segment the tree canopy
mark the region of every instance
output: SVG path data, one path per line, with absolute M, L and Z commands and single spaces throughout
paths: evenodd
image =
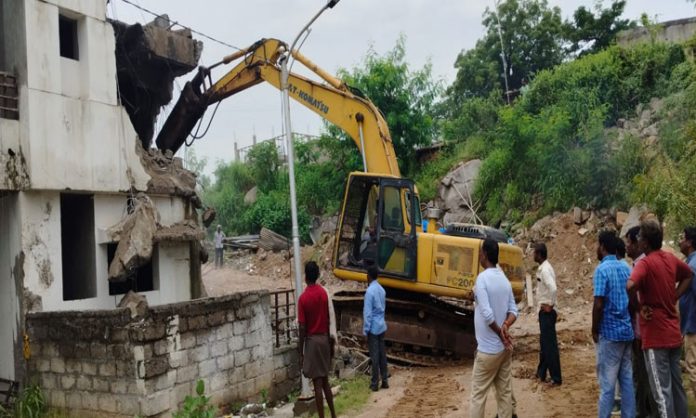
M 415 147 L 431 144 L 436 132 L 436 125 L 433 118 L 435 103 L 442 91 L 441 83 L 433 80 L 431 73 L 431 65 L 427 64 L 419 70 L 411 70 L 406 60 L 405 39 L 402 35 L 392 50 L 381 56 L 371 47 L 368 51 L 362 64 L 350 70 L 339 70 L 339 77 L 349 85 L 359 90 L 372 101 L 383 114 L 388 125 L 401 171 L 406 175 L 413 171 L 415 161 Z

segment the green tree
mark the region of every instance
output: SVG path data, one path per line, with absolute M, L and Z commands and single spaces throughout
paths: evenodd
M 456 60 L 457 76 L 448 93 L 454 105 L 458 107 L 467 98 L 473 96 L 485 97 L 495 90 L 505 91 L 504 71 L 501 56 L 505 56 L 509 89 L 514 90 L 518 89 L 523 85 L 523 81 L 531 79 L 537 72 L 554 66 L 562 62 L 565 56 L 563 47 L 564 35 L 560 7 L 549 8 L 547 0 L 506 0 L 498 4 L 497 12 L 487 8 L 483 16 L 483 23 L 487 33 L 478 41 L 473 49 L 460 53 Z
M 600 2 L 596 3 L 595 8 L 595 13 L 584 6 L 581 6 L 574 12 L 572 21 L 565 21 L 564 26 L 565 33 L 570 44 L 568 51 L 574 55 L 583 55 L 589 53 L 595 53 L 611 45 L 620 31 L 634 27 L 636 24 L 629 19 L 620 19 L 626 4 L 626 0 L 614 0 L 608 8 L 603 9 Z
M 401 171 L 406 175 L 412 172 L 415 165 L 415 147 L 430 144 L 436 133 L 436 125 L 433 118 L 435 102 L 442 92 L 441 82 L 432 80 L 431 64 L 426 64 L 422 69 L 413 71 L 406 62 L 405 39 L 402 35 L 392 50 L 383 55 L 378 55 L 374 48 L 369 49 L 362 65 L 351 70 L 340 70 L 339 75 L 347 84 L 359 90 L 372 101 L 383 114 L 388 125 Z M 346 137 L 342 134 L 337 135 L 336 129 L 330 129 L 329 133 L 334 137 Z
M 247 156 L 248 163 L 256 184 L 261 191 L 266 192 L 272 190 L 276 185 L 276 181 L 281 162 L 279 156 L 276 146 L 274 141 L 264 141 L 252 147 Z
M 187 148 L 185 153 L 184 164 L 186 169 L 196 174 L 196 181 L 201 190 L 205 190 L 209 188 L 211 184 L 211 178 L 203 173 L 205 169 L 208 161 L 207 157 L 203 157 L 199 158 L 197 154 L 193 148 Z
M 249 226 L 244 222 L 243 215 L 247 208 L 244 202 L 244 195 L 255 185 L 253 174 L 246 164 L 239 162 L 224 163 L 220 161 L 214 173 L 215 181 L 210 188 L 206 189 L 203 194 L 203 199 L 206 205 L 213 207 L 217 213 L 216 218 L 218 223 L 222 225 L 226 233 L 242 234 L 248 232 Z

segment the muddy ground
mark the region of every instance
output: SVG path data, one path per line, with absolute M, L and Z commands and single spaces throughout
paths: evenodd
M 595 371 L 595 354 L 590 332 L 592 289 L 592 273 L 596 264 L 595 248 L 596 233 L 602 227 L 600 219 L 583 225 L 587 232 L 579 233 L 581 227 L 574 224 L 572 214 L 557 214 L 542 225 L 524 232 L 517 237 L 518 243 L 528 255 L 526 263 L 529 272 L 533 273 L 535 269 L 529 245 L 532 240 L 545 240 L 549 250 L 549 259 L 557 273 L 559 318 L 557 323 L 564 385 L 560 387 L 551 387 L 534 380 L 538 357 L 539 333 L 536 310 L 520 303 L 520 316 L 512 331 L 515 341 L 513 364 L 514 389 L 517 403 L 516 411 L 520 417 L 596 417 L 598 390 Z M 390 389 L 373 393 L 364 409 L 346 416 L 363 418 L 374 417 L 468 417 L 472 362 L 468 361 L 458 366 L 441 368 L 391 367 Z M 291 276 L 292 258 L 286 253 L 251 253 L 241 252 L 228 252 L 224 269 L 216 269 L 210 264 L 203 266 L 204 283 L 210 296 L 251 289 L 293 289 Z M 330 272 L 331 244 L 327 242 L 325 246 L 303 247 L 303 261 L 311 259 L 318 261 L 322 270 L 321 283 L 332 293 L 339 290 L 361 288 L 361 284 L 335 279 Z M 493 391 L 489 395 L 487 408 L 491 417 L 495 416 L 495 395 Z

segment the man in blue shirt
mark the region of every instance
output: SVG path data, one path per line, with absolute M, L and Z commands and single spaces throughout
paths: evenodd
M 621 393 L 621 418 L 635 418 L 635 403 L 632 368 L 632 342 L 634 337 L 629 310 L 629 301 L 626 286 L 630 273 L 629 267 L 616 258 L 617 237 L 613 231 L 604 231 L 599 234 L 597 254 L 600 264 L 595 270 L 593 279 L 594 297 L 592 316 L 592 335 L 597 351 L 596 356 L 600 393 L 598 409 L 598 417 L 603 418 L 610 417 L 614 401 L 614 392 L 618 378 Z
M 679 246 L 681 251 L 686 257 L 686 261 L 694 275 L 688 290 L 684 293 L 680 299 L 680 319 L 681 331 L 684 336 L 686 371 L 691 384 L 692 393 L 696 396 L 696 227 L 686 227 L 680 238 Z
M 475 334 L 478 346 L 473 367 L 470 418 L 484 418 L 486 396 L 491 386 L 495 385 L 498 417 L 509 418 L 513 417 L 512 392 L 512 341 L 507 329 L 515 322 L 518 313 L 510 283 L 503 272 L 497 267 L 499 251 L 498 243 L 490 238 L 483 241 L 479 254 L 479 261 L 484 270 L 477 277 L 474 288 L 475 304 Z
M 369 352 L 372 368 L 370 389 L 377 392 L 380 374 L 382 381 L 382 389 L 388 389 L 388 379 L 387 362 L 384 339 L 387 328 L 385 320 L 386 296 L 385 290 L 377 281 L 379 268 L 373 264 L 367 270 L 368 286 L 365 296 L 363 315 L 364 317 L 363 334 L 367 336 Z

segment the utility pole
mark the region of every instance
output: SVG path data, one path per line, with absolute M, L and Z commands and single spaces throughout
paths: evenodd
M 287 146 L 287 152 L 291 208 L 292 230 L 293 255 L 295 278 L 295 307 L 298 308 L 298 303 L 302 288 L 302 276 L 301 257 L 297 208 L 296 188 L 294 166 L 294 148 L 291 124 L 289 98 L 289 61 L 296 44 L 302 36 L 323 12 L 328 8 L 332 8 L 341 0 L 330 0 L 325 4 L 303 28 L 296 37 L 281 62 L 281 79 L 282 101 L 285 134 Z M 300 397 L 306 399 L 310 399 L 312 395 L 309 390 L 309 384 L 308 379 L 302 376 L 302 389 Z

